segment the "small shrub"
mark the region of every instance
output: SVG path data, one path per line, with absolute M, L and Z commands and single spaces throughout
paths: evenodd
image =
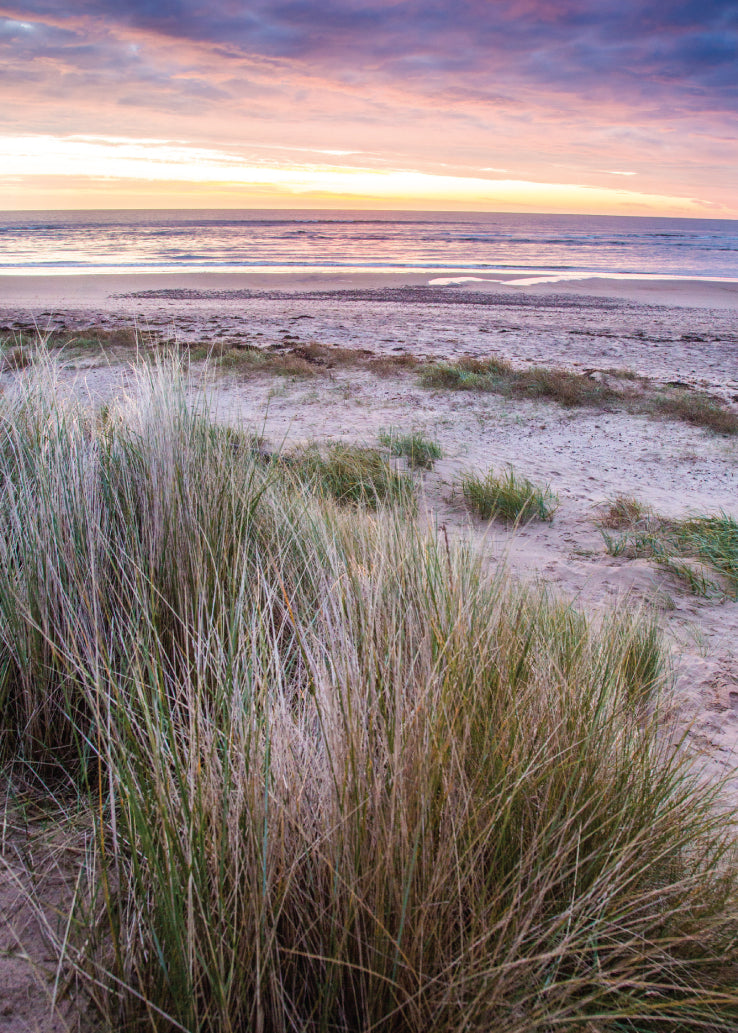
M 558 498 L 549 486 L 541 487 L 524 478 L 518 477 L 511 466 L 506 473 L 497 475 L 491 470 L 484 478 L 473 475 L 466 476 L 462 483 L 463 495 L 469 506 L 483 519 L 504 519 L 510 521 L 524 521 L 535 519 L 546 521 L 551 521 L 558 504 Z
M 428 438 L 420 431 L 402 433 L 392 429 L 379 433 L 380 444 L 389 449 L 391 455 L 398 457 L 405 457 L 412 468 L 431 469 L 435 460 L 442 458 L 442 449 L 438 443 Z

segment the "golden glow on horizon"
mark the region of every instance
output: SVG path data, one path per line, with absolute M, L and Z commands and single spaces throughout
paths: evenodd
M 115 207 L 115 197 L 128 195 L 133 181 L 155 187 L 158 195 L 168 183 L 176 197 L 186 187 L 202 207 L 214 207 L 224 191 L 247 208 L 250 200 L 264 205 L 272 199 L 282 206 L 288 198 L 296 207 L 311 202 L 361 208 L 370 205 L 442 207 L 446 204 L 487 209 L 501 208 L 543 211 L 690 216 L 728 216 L 732 214 L 698 199 L 640 192 L 626 189 L 512 179 L 458 176 L 403 169 L 378 169 L 321 163 L 289 163 L 273 159 L 260 160 L 174 142 L 103 137 L 8 136 L 0 138 L 0 174 L 13 189 L 13 204 L 0 195 L 0 207 L 24 208 L 47 179 L 64 180 L 64 207 L 87 207 L 92 187 L 98 193 L 103 186 L 107 207 Z

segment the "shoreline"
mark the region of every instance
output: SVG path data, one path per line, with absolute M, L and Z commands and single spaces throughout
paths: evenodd
M 584 274 L 525 270 L 485 271 L 442 269 L 418 271 L 301 270 L 284 268 L 284 271 L 254 272 L 203 271 L 199 272 L 92 272 L 59 273 L 44 271 L 31 274 L 0 272 L 0 308 L 115 308 L 120 295 L 155 290 L 273 291 L 278 290 L 302 292 L 411 287 L 434 287 L 451 293 L 461 288 L 481 293 L 498 292 L 538 297 L 553 293 L 570 296 L 600 297 L 636 303 L 684 308 L 722 308 L 738 311 L 738 280 L 626 274 L 609 276 L 603 273 Z

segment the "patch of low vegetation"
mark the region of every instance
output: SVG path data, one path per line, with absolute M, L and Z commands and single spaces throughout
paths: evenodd
M 33 364 L 37 355 L 49 355 L 71 359 L 98 357 L 103 361 L 116 361 L 136 358 L 142 361 L 155 354 L 163 347 L 170 348 L 173 342 L 159 334 L 131 325 L 114 327 L 95 326 L 82 330 L 42 330 L 13 333 L 0 339 L 1 366 L 6 370 L 24 369 Z
M 435 461 L 443 456 L 440 444 L 429 438 L 422 431 L 403 432 L 395 428 L 391 428 L 380 432 L 379 437 L 380 444 L 389 450 L 392 456 L 406 458 L 410 467 L 424 469 L 431 469 Z
M 427 388 L 444 389 L 501 392 L 502 385 L 513 372 L 512 366 L 504 360 L 495 358 L 479 359 L 465 357 L 454 363 L 442 361 L 424 365 L 420 372 L 420 383 Z
M 216 364 L 225 369 L 244 374 L 258 372 L 297 377 L 310 377 L 329 374 L 340 369 L 365 369 L 381 377 L 415 369 L 419 363 L 416 358 L 408 354 L 390 355 L 379 355 L 367 349 L 329 346 L 314 342 L 283 342 L 270 346 L 258 346 L 246 344 L 194 349 L 189 352 L 193 359 L 214 358 Z
M 69 349 L 79 352 L 93 352 L 98 350 L 105 354 L 111 351 L 145 351 L 155 345 L 171 344 L 171 342 L 149 332 L 134 326 L 122 326 L 109 329 L 97 328 L 83 332 L 67 332 L 63 334 L 52 334 L 48 340 L 47 347 Z
M 323 497 L 331 498 L 340 504 L 351 504 L 374 508 L 384 503 L 407 504 L 413 501 L 415 489 L 411 478 L 395 470 L 379 450 L 368 447 L 338 443 L 322 447 L 315 445 L 279 458 L 291 477 L 298 480 Z
M 484 476 L 469 474 L 462 480 L 462 493 L 469 507 L 484 520 L 501 519 L 510 522 L 525 522 L 532 520 L 551 521 L 558 505 L 558 498 L 549 486 L 540 486 L 517 474 L 511 466 L 506 471 L 496 474 L 492 469 Z
M 406 372 L 413 371 L 422 366 L 422 362 L 413 355 L 405 353 L 390 355 L 382 355 L 376 354 L 372 357 L 367 359 L 366 364 L 368 370 L 379 376 L 388 376 Z
M 492 392 L 513 398 L 541 398 L 555 401 L 565 406 L 570 407 L 600 404 L 617 397 L 613 389 L 585 375 L 552 368 L 534 367 L 527 369 L 516 369 L 505 360 L 496 358 L 486 359 L 465 358 L 453 363 L 434 363 L 421 371 L 421 382 L 425 387 Z
M 616 614 L 592 625 L 573 609 L 507 583 L 468 545 L 440 541 L 401 506 L 341 507 L 330 492 L 314 492 L 287 463 L 265 461 L 247 437 L 223 429 L 187 401 L 187 380 L 175 364 L 138 367 L 127 399 L 101 419 L 32 370 L 16 391 L 0 398 L 0 659 L 0 752 L 7 778 L 34 784 L 50 831 L 74 843 L 71 913 L 45 926 L 58 952 L 57 983 L 88 990 L 89 1004 L 107 1030 L 203 1033 L 258 1029 L 271 1033 L 454 1032 L 628 1031 L 733 1033 L 738 1024 L 738 873 L 733 825 L 660 727 L 661 647 L 656 630 Z
M 598 522 L 608 551 L 612 555 L 625 555 L 632 558 L 651 558 L 680 577 L 698 595 L 718 593 L 738 599 L 738 523 L 735 518 L 724 513 L 676 519 L 664 518 L 634 499 L 618 497 L 613 501 Z M 608 534 L 609 528 L 623 532 L 617 537 Z
M 680 387 L 671 389 L 658 387 L 642 377 L 619 370 L 606 371 L 602 379 L 595 379 L 593 375 L 543 367 L 516 369 L 505 360 L 464 358 L 455 363 L 441 362 L 425 366 L 420 373 L 420 384 L 429 388 L 488 392 L 519 399 L 529 398 L 553 401 L 567 408 L 602 406 L 615 403 L 632 412 L 663 416 L 723 434 L 738 434 L 738 414 L 729 409 L 721 400 L 706 393 Z
M 253 347 L 229 349 L 222 354 L 213 356 L 212 350 L 201 357 L 210 358 L 216 366 L 229 372 L 247 376 L 257 373 L 268 373 L 274 375 L 292 377 L 313 377 L 321 371 L 312 363 L 302 356 L 290 352 L 274 351 Z M 191 353 L 191 358 L 200 358 L 200 352 Z
M 584 374 L 551 368 L 539 367 L 514 372 L 505 393 L 515 398 L 539 398 L 554 401 L 567 408 L 599 406 L 612 401 L 618 397 L 626 397 L 625 392 L 621 392 Z
M 656 413 L 694 426 L 703 427 L 719 434 L 732 435 L 738 433 L 738 414 L 728 408 L 719 400 L 703 392 L 680 389 L 666 395 L 656 395 L 651 403 Z

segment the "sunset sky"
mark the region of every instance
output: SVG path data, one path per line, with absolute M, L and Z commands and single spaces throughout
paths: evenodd
M 0 208 L 231 207 L 341 207 L 573 212 L 738 218 L 738 3 L 734 0 L 326 0 L 36 0 L 24 3 L 0 2 Z

